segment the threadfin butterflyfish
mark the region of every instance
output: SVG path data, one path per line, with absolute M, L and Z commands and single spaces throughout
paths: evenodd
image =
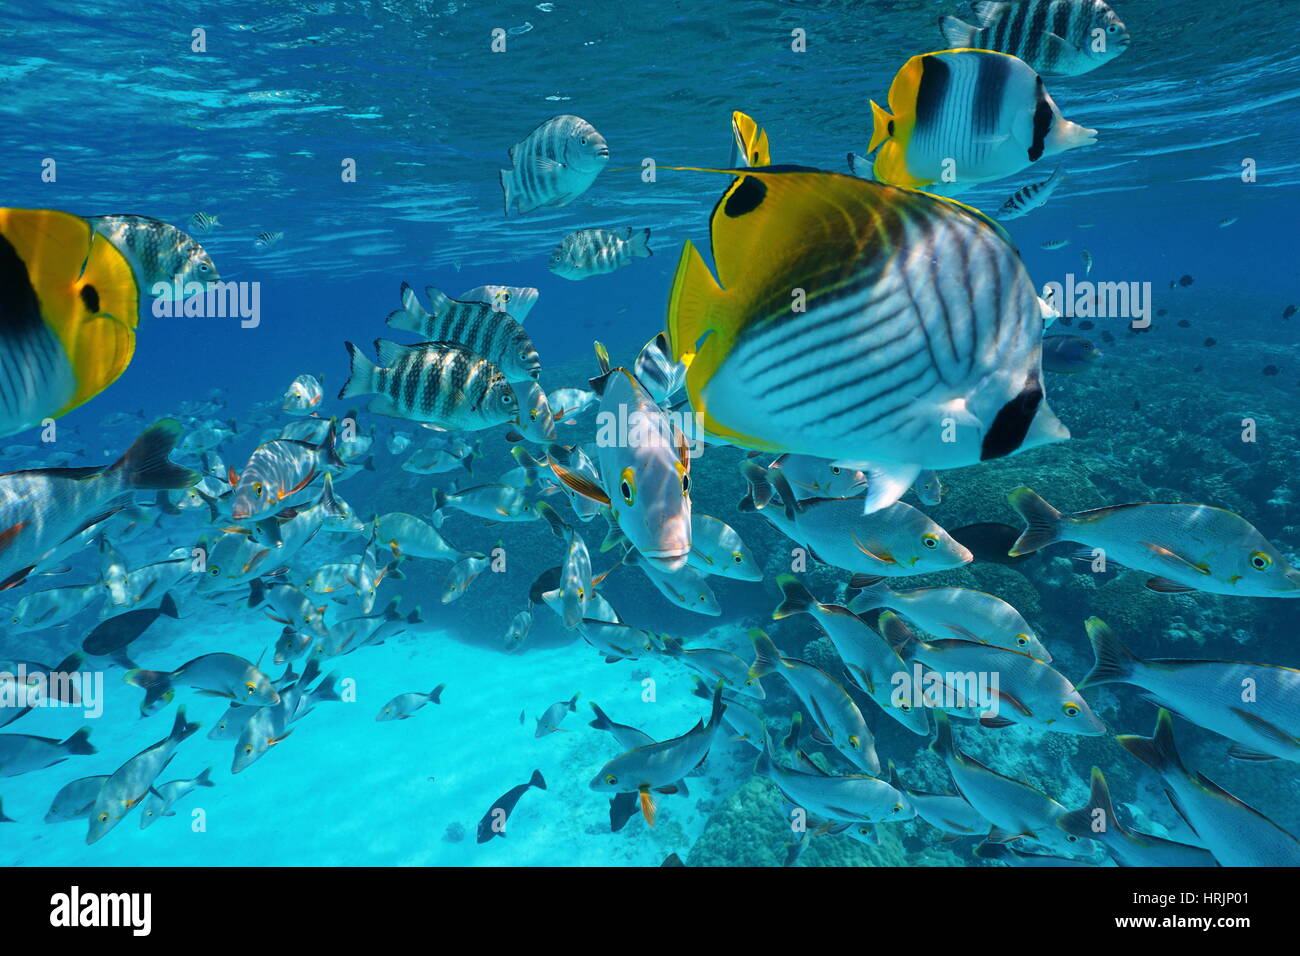
M 0 356 L 0 436 L 11 435 L 60 416 L 100 393 L 119 377 L 132 360 L 138 316 L 139 291 L 129 262 L 111 242 L 96 234 L 86 219 L 59 211 L 0 208 Z

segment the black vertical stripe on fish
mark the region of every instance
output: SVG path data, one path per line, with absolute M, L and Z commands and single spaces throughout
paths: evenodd
M 918 86 L 916 97 L 916 110 L 917 124 L 922 127 L 922 135 L 934 125 L 943 120 L 943 109 L 952 80 L 950 67 L 941 56 L 930 56 L 922 58 L 922 73 Z
M 1021 392 L 1000 409 L 984 437 L 981 447 L 981 460 L 988 460 L 1009 455 L 1022 445 L 1043 397 L 1043 390 L 1037 381 L 1029 381 Z
M 1033 9 L 1030 21 L 1030 26 L 1025 40 L 1026 54 L 1038 47 L 1045 46 L 1045 35 L 1048 17 L 1051 12 L 1051 3 L 1046 0 L 1033 0 L 1032 5 Z M 1021 59 L 1027 59 L 1023 55 Z
M 1021 44 L 1024 25 L 1031 3 L 1019 3 L 1015 9 L 1009 33 L 1008 45 L 1004 49 L 1009 53 L 1019 56 L 1023 59 L 1022 55 L 1025 51 Z
M 1033 121 L 1033 136 L 1031 145 L 1028 152 L 1028 157 L 1031 162 L 1037 161 L 1042 155 L 1045 147 L 1045 140 L 1052 127 L 1054 117 L 1042 79 L 1038 76 L 1036 89 L 1037 101 Z
M 985 56 L 978 57 L 978 73 L 976 84 L 974 109 L 972 117 L 972 131 L 976 137 L 982 138 L 996 134 L 999 130 L 1003 99 L 1012 61 L 1001 56 Z
M 1052 32 L 1058 36 L 1071 41 L 1078 39 L 1074 33 L 1072 20 L 1076 11 L 1082 13 L 1082 5 L 1069 3 L 1062 0 L 1054 0 L 1053 28 Z

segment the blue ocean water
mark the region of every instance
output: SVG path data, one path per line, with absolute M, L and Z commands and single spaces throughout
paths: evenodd
M 234 426 L 219 455 L 236 470 L 283 423 L 279 396 L 303 372 L 323 377 L 322 416 L 346 415 L 358 402 L 334 398 L 348 371 L 343 342 L 381 338 L 403 282 L 456 294 L 484 283 L 536 287 L 542 294 L 525 325 L 542 358 L 544 387 L 587 386 L 596 339 L 624 364 L 661 328 L 682 242 L 705 246 L 720 178 L 663 168 L 727 163 L 732 110 L 744 109 L 766 128 L 777 162 L 843 171 L 847 152 L 865 152 L 876 102 L 907 57 L 944 47 L 935 22 L 958 8 L 947 2 L 308 3 L 284 2 L 138 5 L 41 1 L 7 9 L 0 25 L 0 104 L 6 149 L 0 175 L 6 207 L 149 215 L 186 229 L 195 211 L 219 216 L 220 226 L 198 237 L 226 278 L 260 284 L 260 319 L 144 317 L 133 364 L 109 390 L 63 418 L 52 450 L 34 432 L 10 436 L 6 471 L 42 467 L 57 450 L 84 466 L 112 462 L 150 421 L 176 414 L 188 430 L 213 421 Z M 662 795 L 654 828 L 638 816 L 611 833 L 608 797 L 587 784 L 624 747 L 589 725 L 591 702 L 659 740 L 682 734 L 710 712 L 683 664 L 658 654 L 609 664 L 542 605 L 523 647 L 508 653 L 503 635 L 540 573 L 559 563 L 564 549 L 542 522 L 492 523 L 453 512 L 442 531 L 463 550 L 505 549 L 506 570 L 484 573 L 456 603 L 438 602 L 449 564 L 410 558 L 379 595 L 424 618 L 386 643 L 322 662 L 356 697 L 322 704 L 245 772 L 230 773 L 232 742 L 205 739 L 226 703 L 181 689 L 176 698 L 204 728 L 181 746 L 159 781 L 192 777 L 211 765 L 216 786 L 187 796 L 172 817 L 141 830 L 134 815 L 89 847 L 83 822 L 43 823 L 54 792 L 76 777 L 108 773 L 168 732 L 177 704 L 140 718 L 140 692 L 104 661 L 104 715 L 41 708 L 0 732 L 64 738 L 87 722 L 97 753 L 4 780 L 0 860 L 16 865 L 246 864 L 657 865 L 672 852 L 690 864 L 780 864 L 795 841 L 781 796 L 754 771 L 754 746 L 720 737 L 685 794 Z M 1242 514 L 1295 565 L 1300 542 L 1300 504 L 1295 501 L 1296 399 L 1294 234 L 1300 182 L 1300 45 L 1263 0 L 1224 4 L 1120 0 L 1133 46 L 1088 75 L 1047 79 L 1064 115 L 1098 131 L 1098 143 L 1061 158 L 1069 178 L 1045 207 L 1005 225 L 1036 285 L 1084 278 L 1086 249 L 1094 280 L 1151 283 L 1151 330 L 1134 336 L 1119 321 L 1096 369 L 1046 379 L 1052 402 L 1073 440 L 943 476 L 949 495 L 928 513 L 945 528 L 1015 520 L 1005 494 L 1027 484 L 1067 511 L 1135 501 L 1205 502 Z M 1082 621 L 1099 614 L 1141 655 L 1298 665 L 1286 601 L 1144 592 L 1121 574 L 1094 575 L 1064 548 L 1020 565 L 982 564 L 902 583 L 981 588 L 1016 604 L 1076 684 L 1093 664 Z M 793 545 L 758 515 L 739 513 L 741 452 L 721 447 L 696 463 L 694 507 L 732 523 L 765 569 L 758 584 L 712 579 L 723 614 L 709 618 L 672 606 L 631 566 L 614 569 L 600 591 L 630 624 L 750 658 L 749 628 L 764 627 L 788 655 L 828 661 L 811 618 L 770 619 Z M 1072 808 L 1085 804 L 1090 767 L 1102 767 L 1126 824 L 1190 840 L 1154 776 L 1108 737 L 1092 738 L 959 725 L 962 749 Z M 611 144 L 610 168 L 572 205 L 505 218 L 497 176 L 509 146 L 560 112 L 587 118 Z M 217 603 L 179 584 L 180 619 L 161 618 L 129 651 L 137 666 L 163 670 L 215 650 L 267 662 L 281 626 L 240 595 Z M 500 429 L 484 432 L 474 474 L 412 475 L 386 447 L 391 431 L 417 428 L 362 411 L 363 432 L 375 428 L 371 464 L 337 489 L 363 519 L 398 510 L 429 517 L 432 488 L 491 481 L 514 465 Z M 1225 739 L 1182 719 L 1175 726 L 1184 760 L 1294 834 L 1300 830 L 1300 784 L 1291 761 L 1233 761 Z M 802 864 L 983 865 L 970 838 L 952 844 L 921 820 L 882 825 L 877 847 L 840 834 L 813 838 Z M 589 226 L 650 228 L 653 257 L 578 283 L 550 274 L 546 257 L 564 234 Z M 879 751 L 913 789 L 952 792 L 952 780 L 922 739 L 869 712 Z M 111 610 L 94 606 L 58 629 L 5 628 L 0 658 L 55 663 Z M 133 568 L 218 532 L 190 511 L 149 516 L 148 527 L 118 545 Z M 1150 734 L 1157 710 L 1127 686 L 1084 691 L 1112 734 Z M 548 787 L 523 794 L 502 838 L 478 845 L 474 828 L 494 801 L 540 768 Z M 291 579 L 358 553 L 365 538 L 321 534 L 290 569 Z M 1055 167 L 1052 159 L 958 197 L 987 212 Z M 93 546 L 71 559 L 72 570 L 0 594 L 6 609 L 32 591 L 95 579 L 101 562 Z M 393 695 L 446 683 L 441 703 L 394 724 L 373 717 Z M 782 738 L 798 702 L 774 674 L 761 715 Z M 599 573 L 614 565 L 600 518 L 581 530 Z M 579 693 L 559 732 L 535 738 L 535 718 Z M 849 573 L 817 565 L 805 581 L 828 601 Z M 561 429 L 560 442 L 590 441 L 590 419 Z M 262 231 L 284 233 L 269 250 L 253 245 Z M 1084 846 L 1078 858 L 1105 864 L 1101 846 Z M 1258 423 L 1258 441 L 1242 442 L 1243 419 Z M 661 167 L 654 183 L 640 176 L 647 156 Z M 791 50 L 792 30 L 806 33 L 806 51 Z

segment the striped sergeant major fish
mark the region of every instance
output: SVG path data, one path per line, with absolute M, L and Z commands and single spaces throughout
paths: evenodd
M 879 148 L 872 171 L 881 182 L 914 188 L 933 187 L 951 195 L 976 185 L 1010 176 L 1045 157 L 1096 142 L 1096 132 L 1064 119 L 1038 74 L 1013 56 L 984 50 L 964 49 L 933 52 L 910 58 L 895 76 L 888 94 L 889 111 L 871 101 L 874 125 L 868 153 Z
M 621 234 L 611 229 L 591 228 L 575 231 L 564 238 L 554 249 L 548 264 L 550 271 L 564 278 L 575 281 L 612 272 L 629 264 L 635 258 L 647 258 L 653 255 L 649 245 L 650 229 L 635 230 L 630 226 Z
M 368 408 L 372 413 L 427 423 L 444 430 L 476 430 L 508 422 L 518 423 L 518 400 L 500 369 L 480 355 L 459 344 L 444 342 L 431 342 L 407 347 L 381 338 L 374 342 L 380 365 L 372 364 L 352 342 L 345 342 L 351 360 L 351 371 L 339 394 L 340 398 L 366 394 L 376 394 Z
M 1006 53 L 1020 58 L 1039 74 L 1075 76 L 1089 72 L 1117 57 L 1127 49 L 1131 40 L 1126 26 L 1104 0 L 1023 0 L 1019 2 L 992 2 L 986 1 L 972 4 L 979 25 L 972 25 L 952 16 L 943 16 L 938 22 L 945 41 L 955 48 L 978 48 Z
M 1060 166 L 1045 180 L 1022 187 L 1001 204 L 997 218 L 1003 221 L 1020 218 L 1045 205 L 1058 186 L 1067 178 Z
M 1046 402 L 1040 367 L 1042 310 L 1031 279 L 1004 232 L 980 212 L 949 200 L 824 171 L 779 166 L 747 171 L 730 183 L 712 215 L 711 236 L 717 279 L 691 242 L 684 245 L 670 296 L 666 323 L 674 360 L 687 363 L 686 388 L 692 410 L 703 417 L 705 432 L 746 449 L 809 455 L 842 463 L 895 464 L 900 495 L 923 469 L 945 469 L 999 457 L 1069 436 Z M 804 290 L 804 311 L 792 309 L 791 290 Z
M 401 286 L 401 308 L 389 314 L 386 321 L 389 327 L 419 333 L 426 341 L 455 342 L 480 355 L 498 367 L 510 381 L 535 380 L 540 373 L 541 365 L 535 348 L 524 328 L 507 313 L 497 310 L 485 303 L 454 300 L 432 287 L 425 288 L 431 311 L 426 311 L 420 304 L 413 289 L 404 281 Z
M 513 206 L 521 214 L 543 206 L 566 206 L 588 189 L 609 160 L 609 148 L 603 136 L 587 121 L 579 117 L 565 114 L 550 118 L 508 150 L 513 168 L 500 171 L 499 178 L 503 190 L 505 215 L 509 216 Z

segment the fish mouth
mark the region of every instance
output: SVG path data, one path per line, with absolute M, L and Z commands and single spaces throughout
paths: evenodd
M 596 154 L 597 155 L 604 158 L 609 159 L 610 153 L 608 146 L 597 149 Z
M 658 549 L 660 550 L 641 551 L 642 556 L 658 569 L 670 573 L 679 570 L 686 562 L 689 554 L 689 550 L 684 551 L 679 549 Z

